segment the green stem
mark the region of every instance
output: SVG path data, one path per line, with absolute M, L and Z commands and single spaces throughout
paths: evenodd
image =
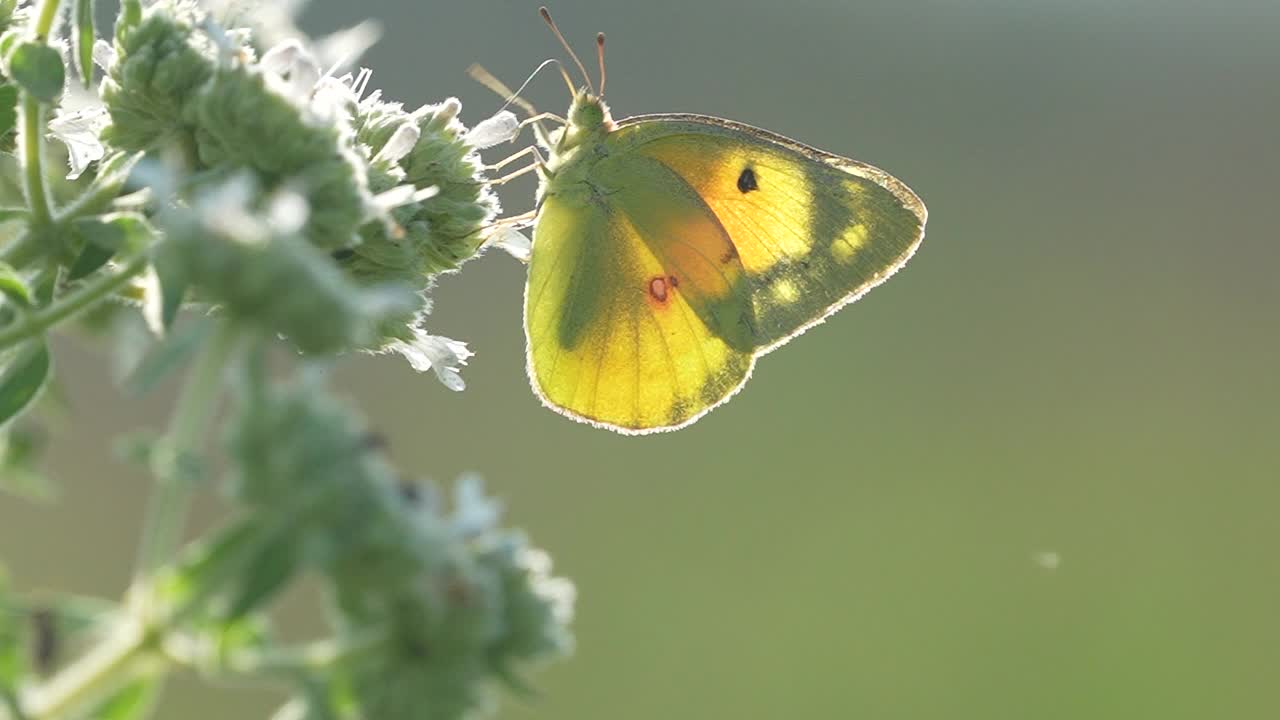
M 55 214 L 54 221 L 60 225 L 84 216 L 98 214 L 106 211 L 120 194 L 120 185 L 115 183 L 104 183 L 92 187 L 79 197 L 69 203 Z
M 12 690 L 7 687 L 0 687 L 0 700 L 3 700 L 3 705 L 8 711 L 13 720 L 29 720 L 20 703 L 20 700 Z
M 153 465 L 158 484 L 150 499 L 139 549 L 135 579 L 141 584 L 172 559 L 179 545 L 196 484 L 191 472 L 185 470 L 183 463 L 203 448 L 207 428 L 215 413 L 221 395 L 223 371 L 239 337 L 237 328 L 229 323 L 223 323 L 216 330 L 213 337 L 191 370 L 176 405 L 168 433 L 159 446 Z
M 138 671 L 141 661 L 151 654 L 156 639 L 131 619 L 121 619 L 110 636 L 97 645 L 86 654 L 47 681 L 24 694 L 22 704 L 27 720 L 56 720 L 107 696 L 134 676 Z
M 148 266 L 149 258 L 146 253 L 141 253 L 128 259 L 116 272 L 102 276 L 59 299 L 54 303 L 22 317 L 16 321 L 0 329 L 0 351 L 40 334 L 62 321 L 67 319 L 95 304 L 100 300 L 120 289 Z
M 39 230 L 52 226 L 54 213 L 46 182 L 44 166 L 44 140 L 46 107 L 28 92 L 23 91 L 21 103 L 22 127 L 22 155 L 24 190 L 31 210 L 33 226 Z M 34 26 L 35 36 L 42 42 L 46 42 L 52 31 L 62 0 L 44 0 Z
M 43 254 L 38 238 L 32 233 L 25 230 L 19 238 L 8 244 L 0 253 L 0 260 L 15 268 L 20 269 L 24 268 Z
M 25 193 L 31 210 L 33 226 L 37 228 L 47 228 L 53 223 L 53 215 L 44 174 L 43 142 L 45 109 L 38 99 L 25 92 L 22 96 L 21 108 L 23 128 L 22 137 L 22 154 L 24 170 L 23 176 Z
M 148 265 L 149 257 L 146 253 L 141 253 L 130 258 L 114 273 L 104 275 L 60 298 L 54 303 L 22 317 L 10 324 L 0 328 L 0 351 L 40 334 L 62 321 L 86 309 L 125 286 L 132 278 L 142 272 Z
M 45 40 L 51 32 L 62 0 L 45 0 L 41 7 L 41 11 L 38 17 L 35 27 L 35 33 L 38 39 Z
M 385 628 L 377 628 L 344 636 L 314 641 L 299 645 L 275 647 L 262 650 L 245 650 L 227 655 L 205 643 L 195 642 L 179 642 L 167 643 L 162 652 L 174 665 L 215 672 L 214 680 L 243 678 L 258 682 L 267 679 L 295 680 L 300 673 L 325 671 L 345 658 L 378 649 L 388 640 Z M 185 639 L 175 635 L 170 639 L 179 640 Z

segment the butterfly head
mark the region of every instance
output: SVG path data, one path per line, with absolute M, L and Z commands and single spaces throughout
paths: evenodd
M 591 132 L 599 130 L 608 131 L 613 129 L 613 121 L 608 107 L 601 97 L 584 88 L 577 92 L 568 113 L 568 123 L 571 129 L 583 132 Z
M 612 130 L 613 124 L 609 111 L 603 100 L 606 79 L 604 57 L 605 35 L 598 32 L 596 41 L 599 64 L 599 91 L 597 92 L 583 64 L 552 19 L 546 6 L 540 8 L 540 14 L 554 35 L 559 41 L 581 73 L 585 85 L 576 87 L 562 65 L 561 71 L 574 98 L 568 114 L 568 126 L 565 131 L 567 136 L 577 134 L 591 134 L 601 130 L 606 131 Z

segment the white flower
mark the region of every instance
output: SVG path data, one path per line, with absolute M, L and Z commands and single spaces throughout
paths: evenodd
M 103 158 L 104 148 L 99 138 L 102 131 L 110 122 L 105 105 L 96 105 L 71 112 L 62 111 L 48 124 L 50 135 L 64 143 L 68 150 L 68 160 L 70 168 L 67 179 L 77 179 L 85 170 L 89 164 Z
M 312 93 L 321 76 L 320 68 L 316 61 L 297 40 L 290 40 L 273 47 L 264 54 L 260 62 L 262 69 L 279 77 L 285 84 L 283 90 L 286 95 L 296 98 L 308 98 Z
M 116 59 L 117 55 L 113 45 L 100 38 L 95 41 L 92 50 L 92 56 L 94 63 L 98 65 L 103 71 L 109 71 Z
M 373 198 L 374 205 L 381 211 L 386 212 L 406 204 L 424 201 L 439 194 L 439 186 L 430 186 L 419 189 L 410 184 L 402 184 L 380 193 Z
M 202 0 L 202 5 L 224 25 L 246 25 L 252 28 L 256 37 L 267 47 L 307 38 L 297 26 L 295 19 L 309 0 L 273 0 L 266 2 L 247 0 Z M 353 65 L 380 38 L 381 30 L 377 22 L 366 20 L 354 26 L 310 42 L 314 50 L 313 56 L 320 66 L 327 70 L 326 74 L 333 74 Z
M 501 143 L 512 141 L 518 136 L 520 129 L 520 124 L 515 114 L 503 109 L 491 117 L 480 122 L 466 134 L 467 143 L 479 149 L 483 149 L 495 146 Z
M 451 390 L 458 391 L 465 389 L 465 384 L 458 371 L 473 354 L 467 347 L 465 343 L 440 336 L 430 335 L 420 330 L 414 329 L 415 336 L 412 342 L 398 340 L 391 343 L 385 350 L 402 354 L 414 369 L 420 372 L 433 371 L 442 384 Z
M 525 263 L 529 262 L 532 246 L 530 239 L 516 228 L 508 225 L 498 227 L 490 237 L 488 243 L 504 250 L 520 261 Z
M 420 137 L 420 130 L 416 125 L 407 122 L 400 125 L 373 159 L 375 162 L 384 161 L 390 163 L 397 163 L 412 151 Z
M 453 530 L 462 536 L 472 536 L 479 535 L 497 527 L 502 511 L 502 506 L 500 502 L 485 495 L 481 478 L 474 474 L 465 474 L 458 479 L 454 491 L 454 511 L 452 521 Z

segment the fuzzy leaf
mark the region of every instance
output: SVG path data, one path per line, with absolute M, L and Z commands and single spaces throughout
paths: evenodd
M 17 122 L 17 112 L 16 107 L 18 96 L 18 87 L 10 83 L 2 83 L 0 87 L 0 138 L 6 137 L 15 130 Z
M 72 281 L 80 279 L 99 269 L 107 263 L 116 252 L 114 248 L 87 241 L 84 248 L 71 265 L 68 271 L 67 281 Z
M 12 594 L 8 576 L 3 567 L 0 565 L 0 697 L 7 698 L 11 704 L 16 694 L 16 686 L 26 671 L 26 662 L 24 643 L 24 631 L 20 610 Z
M 23 411 L 36 398 L 48 379 L 51 363 L 50 355 L 44 339 L 40 338 L 26 343 L 13 350 L 8 362 L 0 370 L 0 427 Z
M 95 40 L 94 19 L 94 0 L 76 0 L 74 11 L 74 20 L 75 28 L 74 37 L 75 49 L 74 56 L 77 70 L 85 88 L 90 89 L 93 73 L 93 49 Z
M 23 308 L 29 308 L 32 304 L 31 292 L 25 281 L 17 271 L 6 263 L 0 261 L 0 293 L 9 301 Z
M 134 395 L 143 395 L 181 368 L 209 336 L 214 324 L 207 316 L 182 324 L 152 345 L 128 371 L 122 383 L 126 391 Z
M 82 278 L 100 268 L 120 249 L 135 250 L 140 248 L 148 241 L 153 233 L 143 216 L 130 213 L 120 213 L 108 216 L 85 218 L 74 222 L 74 232 L 84 240 L 84 249 L 71 266 L 66 280 L 72 281 Z
M 130 683 L 110 696 L 88 715 L 96 720 L 140 720 L 149 716 L 158 697 L 160 685 L 159 678 L 155 676 L 145 676 Z
M 53 500 L 57 495 L 56 487 L 39 470 L 37 465 L 47 441 L 42 428 L 32 423 L 15 423 L 0 434 L 0 491 L 31 501 L 46 502 Z
M 9 72 L 12 77 L 23 89 L 42 102 L 51 104 L 61 93 L 65 83 L 65 69 L 60 55 L 56 49 L 41 43 L 27 42 L 18 46 L 9 57 Z

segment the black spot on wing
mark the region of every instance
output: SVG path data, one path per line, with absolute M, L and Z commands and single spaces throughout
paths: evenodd
M 737 181 L 737 189 L 744 194 L 758 189 L 757 180 L 753 169 L 749 167 L 743 169 Z

